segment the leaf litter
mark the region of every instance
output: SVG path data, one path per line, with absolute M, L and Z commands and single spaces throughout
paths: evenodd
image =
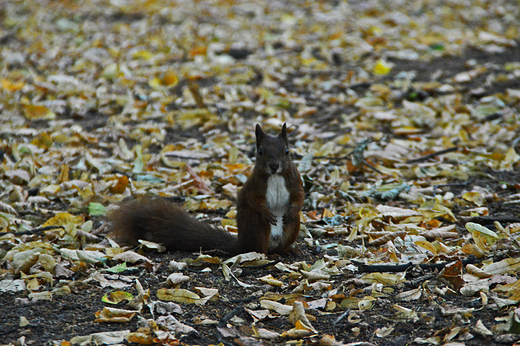
M 431 1 L 408 4 L 397 2 L 284 2 L 40 2 L 7 2 L 1 12 L 0 143 L 0 290 L 3 344 L 102 344 L 216 344 L 223 341 L 244 344 L 300 343 L 341 345 L 434 344 L 479 345 L 484 342 L 511 344 L 519 340 L 519 234 L 519 86 L 518 7 L 508 1 L 463 3 Z M 104 215 L 118 202 L 128 197 L 161 196 L 180 203 L 195 216 L 236 232 L 234 201 L 252 166 L 253 129 L 256 122 L 275 132 L 285 122 L 290 126 L 292 151 L 305 181 L 306 195 L 298 254 L 271 258 L 256 254 L 246 254 L 227 260 L 217 254 L 161 253 L 161 245 L 143 241 L 137 249 L 124 249 L 107 237 Z

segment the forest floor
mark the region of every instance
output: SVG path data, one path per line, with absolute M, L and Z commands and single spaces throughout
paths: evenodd
M 501 1 L 487 5 L 469 0 L 465 6 L 438 1 L 425 1 L 415 5 L 375 2 L 222 2 L 205 0 L 192 2 L 12 2 L 0 10 L 0 82 L 0 334 L 0 345 L 134 344 L 195 345 L 223 344 L 258 345 L 293 344 L 344 345 L 512 345 L 520 342 L 520 155 L 520 38 L 517 25 L 520 15 L 515 2 Z M 147 196 L 169 197 L 203 220 L 233 229 L 235 197 L 254 162 L 254 125 L 259 122 L 268 133 L 276 133 L 284 122 L 288 124 L 292 154 L 305 182 L 306 201 L 301 216 L 303 228 L 294 254 L 267 257 L 254 253 L 230 260 L 216 253 L 158 252 L 152 243 L 133 249 L 122 249 L 107 238 L 106 211 L 125 198 Z M 122 292 L 133 294 L 133 303 L 118 299 Z M 176 285 L 165 282 L 175 272 Z M 404 271 L 395 266 L 410 264 Z

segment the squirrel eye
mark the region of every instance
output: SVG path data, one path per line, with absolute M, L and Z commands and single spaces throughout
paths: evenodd
M 258 155 L 260 155 L 260 157 L 263 153 L 262 149 L 260 147 L 258 150 Z
M 288 148 L 286 148 L 285 153 L 285 155 L 289 155 L 290 152 Z

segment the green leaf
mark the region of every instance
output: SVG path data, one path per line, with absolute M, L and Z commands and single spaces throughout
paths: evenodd
M 102 297 L 102 301 L 109 304 L 114 304 L 114 305 L 126 300 L 129 301 L 133 300 L 133 296 L 131 293 L 122 291 L 117 291 L 113 292 L 110 292 L 106 294 Z
M 120 273 L 125 271 L 129 269 L 126 262 L 124 262 L 107 269 L 103 269 L 102 271 L 113 273 Z
M 91 216 L 102 216 L 106 215 L 107 211 L 105 207 L 101 204 L 97 203 L 89 203 L 88 209 L 90 217 Z

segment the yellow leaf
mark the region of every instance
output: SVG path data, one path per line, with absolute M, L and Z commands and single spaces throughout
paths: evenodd
M 361 300 L 360 298 L 356 297 L 347 297 L 341 301 L 340 306 L 347 309 L 358 309 L 358 304 Z
M 468 254 L 472 254 L 479 258 L 481 258 L 485 256 L 485 252 L 476 245 L 471 243 L 466 243 L 468 244 L 464 244 L 461 249 L 464 253 Z
M 431 252 L 435 255 L 437 255 L 437 250 L 433 244 L 428 241 L 419 240 L 414 242 L 416 245 L 427 250 Z
M 313 332 L 306 329 L 302 329 L 294 328 L 292 329 L 284 332 L 279 336 L 284 337 L 285 337 L 297 339 L 314 334 Z
M 32 279 L 25 278 L 27 290 L 31 292 L 34 292 L 39 290 L 40 286 L 40 284 L 37 278 L 30 278 Z
M 161 80 L 161 84 L 164 86 L 168 87 L 172 87 L 178 84 L 179 80 L 178 76 L 173 72 L 174 71 L 169 70 L 162 76 Z
M 219 264 L 221 263 L 221 259 L 218 257 L 207 255 L 202 254 L 198 256 L 198 258 L 193 261 L 193 264 L 202 263 Z
M 377 299 L 371 296 L 365 296 L 357 303 L 359 310 L 367 310 L 371 309 L 374 305 Z
M 263 282 L 272 286 L 278 287 L 282 287 L 283 286 L 283 282 L 275 279 L 273 277 L 270 273 L 269 275 L 267 275 L 258 279 L 259 281 Z
M 117 322 L 121 323 L 128 322 L 136 315 L 137 311 L 128 310 L 106 307 L 104 307 L 102 311 L 97 311 L 95 314 L 96 317 L 95 322 Z
M 282 337 L 295 338 L 300 338 L 311 335 L 317 333 L 310 327 L 305 325 L 300 321 L 298 320 L 295 324 L 295 328 L 292 329 L 281 334 Z
M 484 196 L 480 193 L 475 191 L 471 191 L 464 194 L 462 197 L 465 200 L 473 203 L 480 207 L 481 206 L 484 204 Z
M 152 335 L 147 334 L 143 332 L 133 332 L 129 334 L 128 334 L 125 339 L 129 342 L 137 344 L 146 345 L 150 345 L 154 344 L 153 337 Z
M 1 78 L 0 83 L 3 89 L 11 93 L 19 90 L 23 88 L 25 84 L 23 81 L 13 82 L 7 79 L 2 79 Z
M 58 193 L 61 189 L 62 188 L 58 185 L 54 184 L 50 184 L 40 189 L 40 194 L 45 195 L 54 195 Z
M 185 289 L 170 289 L 162 288 L 157 291 L 156 295 L 159 299 L 167 301 L 173 301 L 178 303 L 187 304 L 200 304 L 201 298 L 196 294 L 192 292 Z
M 197 55 L 206 55 L 207 49 L 207 47 L 203 46 L 198 46 L 200 47 L 196 47 L 190 50 L 189 54 L 193 57 Z
M 110 81 L 115 79 L 120 73 L 119 67 L 116 63 L 112 63 L 108 65 L 107 65 L 102 72 L 101 75 Z
M 45 106 L 41 105 L 24 105 L 23 107 L 24 115 L 25 115 L 27 119 L 31 120 L 46 119 L 54 119 L 57 115 Z
M 507 151 L 503 160 L 500 164 L 500 169 L 505 170 L 511 170 L 513 165 L 520 160 L 520 155 L 517 154 L 514 148 L 509 148 Z
M 54 274 L 55 266 L 56 268 L 56 263 L 54 259 L 51 255 L 47 254 L 40 254 L 38 260 L 38 261 L 44 269 L 48 272 L 52 274 Z
M 290 316 L 288 320 L 292 321 L 297 329 L 305 329 L 311 331 L 315 333 L 317 332 L 311 324 L 305 312 L 305 308 L 302 302 L 300 301 L 294 301 L 293 304 L 293 311 Z
M 394 128 L 394 132 L 398 135 L 401 136 L 410 135 L 419 134 L 423 132 L 423 129 L 411 126 L 400 126 L 402 127 Z
M 54 226 L 78 225 L 79 225 L 83 224 L 84 220 L 81 216 L 75 216 L 65 212 L 62 212 L 57 214 L 53 217 L 46 221 L 41 227 Z
M 142 50 L 138 51 L 133 54 L 133 58 L 136 59 L 150 60 L 153 56 L 154 55 L 150 52 L 146 50 Z
M 156 77 L 155 77 L 148 82 L 150 83 L 148 83 L 151 88 L 155 90 L 159 90 L 163 89 L 163 86 L 160 79 Z
M 334 216 L 334 213 L 328 209 L 324 209 L 323 211 L 323 215 L 322 215 L 324 218 L 328 217 L 330 218 Z
M 471 234 L 475 243 L 478 247 L 484 251 L 488 251 L 498 238 L 498 235 L 494 232 L 483 226 L 479 224 L 471 222 L 467 222 L 465 226 L 466 228 Z
M 399 283 L 406 282 L 404 273 L 402 274 L 375 273 L 369 273 L 360 278 L 363 282 L 372 284 L 375 283 L 381 283 L 385 285 L 386 286 L 390 286 L 398 284 Z
M 379 59 L 373 69 L 373 72 L 377 75 L 387 75 L 392 69 L 392 65 L 382 59 Z
M 52 293 L 58 296 L 65 296 L 71 294 L 72 292 L 70 288 L 70 287 L 65 285 L 65 286 L 60 287 L 53 290 Z
M 133 299 L 133 295 L 131 293 L 122 291 L 116 291 L 105 294 L 104 297 L 103 295 L 102 301 L 109 304 L 117 304 L 121 302 L 126 300 L 130 301 Z
M 305 330 L 314 332 L 311 327 L 307 325 L 300 320 L 297 320 L 295 324 L 295 329 L 301 330 Z
M 520 280 L 516 280 L 518 281 L 509 284 L 503 285 L 499 285 L 494 289 L 492 290 L 495 292 L 499 292 L 504 294 L 511 300 L 518 302 L 520 301 Z M 494 300 L 496 301 L 496 297 Z

